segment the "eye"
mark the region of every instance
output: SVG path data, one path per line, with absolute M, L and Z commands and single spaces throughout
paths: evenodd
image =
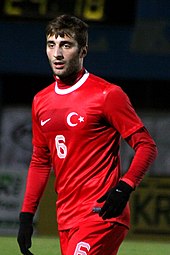
M 71 48 L 71 45 L 68 43 L 64 43 L 66 44 L 63 44 L 63 46 L 66 50 L 67 49 Z
M 55 45 L 55 44 L 51 42 L 47 42 L 47 44 L 48 48 L 53 49 Z

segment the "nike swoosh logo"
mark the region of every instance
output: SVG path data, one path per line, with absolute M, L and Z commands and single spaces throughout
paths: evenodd
M 51 118 L 44 120 L 45 121 L 41 120 L 41 126 L 43 126 L 52 119 Z
M 122 193 L 122 191 L 118 189 L 116 189 L 116 192 L 121 193 Z

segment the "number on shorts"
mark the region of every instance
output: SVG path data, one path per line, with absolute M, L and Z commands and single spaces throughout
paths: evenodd
M 82 250 L 82 248 L 88 249 L 86 250 L 89 251 L 90 249 L 90 245 L 88 243 L 84 242 L 79 242 L 76 247 L 74 254 L 75 255 L 87 255 L 87 252 Z

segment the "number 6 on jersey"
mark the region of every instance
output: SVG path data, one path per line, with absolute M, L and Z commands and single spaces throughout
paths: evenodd
M 67 148 L 65 144 L 65 137 L 62 135 L 58 135 L 55 137 L 55 141 L 57 152 L 57 154 L 60 159 L 65 158 L 67 154 Z

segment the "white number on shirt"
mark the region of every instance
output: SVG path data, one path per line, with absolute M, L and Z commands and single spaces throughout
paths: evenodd
M 55 137 L 55 141 L 57 152 L 58 157 L 61 158 L 61 159 L 66 157 L 67 153 L 67 148 L 65 144 L 65 137 L 62 135 L 58 135 Z
M 74 254 L 75 255 L 87 255 L 87 252 L 83 251 L 82 248 L 88 249 L 86 250 L 89 251 L 90 249 L 90 245 L 88 243 L 84 242 L 79 242 L 76 247 Z

